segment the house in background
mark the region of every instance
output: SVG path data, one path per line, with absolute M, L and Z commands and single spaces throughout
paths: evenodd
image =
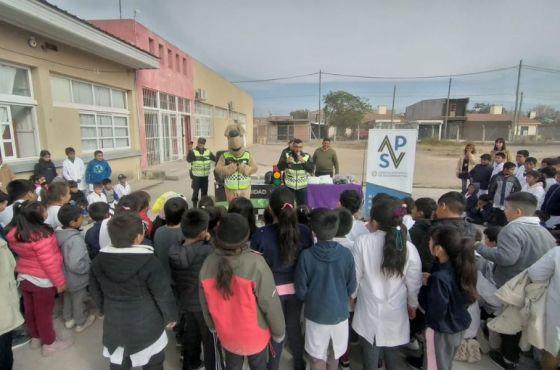
M 387 129 L 404 124 L 406 124 L 404 114 L 394 113 L 393 116 L 391 110 L 387 110 L 387 106 L 383 105 L 379 105 L 376 110 L 369 112 L 365 113 L 362 123 L 367 125 L 368 129 L 376 128 L 383 129 Z
M 174 160 L 185 158 L 188 144 L 191 139 L 191 114 L 194 97 L 192 60 L 190 56 L 140 23 L 130 19 L 117 19 L 113 20 L 88 20 L 94 25 L 126 41 L 159 58 L 159 68 L 151 70 L 140 70 L 136 72 L 137 104 L 139 108 L 139 122 L 138 126 L 142 156 L 142 168 L 152 165 Z
M 293 138 L 298 138 L 305 142 L 309 142 L 311 139 L 311 133 L 312 129 L 310 120 L 307 118 L 296 119 L 291 116 L 271 116 L 267 117 L 256 117 L 254 121 L 255 143 L 263 144 L 274 143 L 286 143 Z
M 490 109 L 490 113 L 477 113 L 467 114 L 467 122 L 464 128 L 462 139 L 472 141 L 493 141 L 498 137 L 509 138 L 513 128 L 514 113 L 503 113 L 503 107 L 500 105 L 492 105 Z M 527 116 L 520 116 L 517 120 L 517 129 L 514 136 L 518 137 L 535 138 L 538 133 L 538 129 L 541 123 L 534 119 L 534 113 Z
M 430 137 L 437 137 L 436 132 L 441 132 L 441 139 L 461 140 L 463 134 L 462 131 L 466 121 L 467 107 L 470 98 L 463 98 L 449 99 L 449 108 L 448 110 L 446 97 L 440 99 L 433 99 L 423 100 L 407 107 L 405 115 L 407 122 L 414 127 L 418 127 L 419 131 L 419 139 Z M 447 120 L 447 126 L 444 125 Z
M 60 165 L 65 156 L 64 149 L 71 145 L 86 162 L 92 158 L 95 150 L 102 149 L 116 174 L 123 172 L 132 178 L 139 174 L 141 148 L 139 140 L 135 75 L 137 69 L 148 69 L 160 67 L 158 58 L 135 46 L 115 37 L 83 20 L 43 1 L 34 0 L 0 1 L 0 116 L 0 125 L 3 133 L 0 139 L 0 145 L 3 157 L 20 177 L 27 177 L 37 161 L 40 149 L 49 149 L 55 164 Z

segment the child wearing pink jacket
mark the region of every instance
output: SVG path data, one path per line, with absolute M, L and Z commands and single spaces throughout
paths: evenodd
M 26 201 L 14 205 L 14 220 L 8 228 L 6 238 L 10 247 L 17 255 L 16 271 L 22 288 L 25 313 L 25 319 L 29 335 L 32 337 L 31 344 L 32 349 L 42 347 L 42 356 L 49 356 L 72 345 L 72 341 L 57 339 L 53 326 L 53 311 L 56 292 L 61 293 L 65 290 L 65 280 L 62 267 L 63 259 L 53 229 L 48 225 L 44 223 L 47 213 L 46 209 L 39 201 Z

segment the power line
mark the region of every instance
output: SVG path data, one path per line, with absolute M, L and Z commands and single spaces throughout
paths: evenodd
M 267 79 L 258 79 L 250 80 L 234 81 L 231 83 L 244 83 L 265 82 L 269 82 L 273 81 L 286 80 L 300 78 L 305 77 L 314 76 L 319 74 L 319 72 L 315 72 L 313 73 L 298 75 L 296 75 L 284 77 L 271 78 Z
M 543 67 L 533 66 L 528 65 L 524 65 L 524 67 L 530 70 L 538 71 L 542 72 L 553 73 L 560 73 L 560 71 L 559 69 L 555 69 Z
M 404 80 L 427 79 L 435 79 L 440 78 L 459 77 L 477 75 L 497 72 L 509 70 L 517 68 L 517 66 L 508 66 L 510 67 L 505 67 L 473 72 L 455 74 L 439 75 L 417 76 L 378 76 L 356 75 L 343 74 L 335 73 L 323 72 L 323 74 L 334 76 L 343 77 L 357 78 L 370 79 L 393 80 Z

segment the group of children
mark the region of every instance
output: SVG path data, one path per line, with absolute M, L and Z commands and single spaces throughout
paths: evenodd
M 82 235 L 83 213 L 72 201 L 75 183 L 51 182 L 40 204 L 32 182 L 17 179 L 8 183 L 6 201 L 0 193 L 0 206 L 13 214 L 4 231 L 8 246 L 17 256 L 16 270 L 23 294 L 24 314 L 32 348 L 41 348 L 45 357 L 72 345 L 73 338 L 56 338 L 52 317 L 56 294 L 62 297 L 64 326 L 80 334 L 96 321 L 87 298 L 91 295 L 103 324 L 103 353 L 113 370 L 141 366 L 145 369 L 162 369 L 168 329 L 174 328 L 182 348 L 183 369 L 215 368 L 242 369 L 246 357 L 252 370 L 279 369 L 281 353 L 287 341 L 295 370 L 306 369 L 306 355 L 312 370 L 350 367 L 349 346 L 354 337 L 359 344 L 363 369 L 377 369 L 382 362 L 386 370 L 407 368 L 410 364 L 427 369 L 450 369 L 472 326 L 481 321 L 470 308 L 484 305 L 486 296 L 479 287 L 482 279 L 499 288 L 527 267 L 534 270 L 531 278 L 544 280 L 559 274 L 554 272 L 556 241 L 535 216 L 538 199 L 529 192 L 512 191 L 508 164 L 488 182 L 488 189 L 497 192 L 508 224 L 502 230 L 489 226 L 482 234 L 464 214 L 469 211 L 471 193 L 448 192 L 436 201 L 426 198 L 400 200 L 382 193 L 372 198 L 368 221 L 361 220 L 362 197 L 355 190 L 341 193 L 339 209 L 320 208 L 305 212 L 296 208 L 293 192 L 283 186 L 273 190 L 265 214 L 265 226 L 257 227 L 252 203 L 243 197 L 232 200 L 228 210 L 215 206 L 209 197 L 200 200 L 197 208 L 189 208 L 184 196 L 170 191 L 155 202 L 156 220 L 149 219 L 150 196 L 141 190 L 119 197 L 113 215 L 107 202 L 93 202 L 87 207 L 94 224 Z M 502 336 L 502 347 L 489 355 L 505 369 L 516 369 L 519 362 L 519 334 Z M 550 370 L 560 347 L 552 335 L 547 341 L 544 363 Z M 417 339 L 422 343 L 419 356 L 406 360 L 401 349 Z
M 482 225 L 491 225 L 504 226 L 507 222 L 503 211 L 505 199 L 509 194 L 521 191 L 533 194 L 537 199 L 537 207 L 542 220 L 550 228 L 554 228 L 558 223 L 558 217 L 552 217 L 560 215 L 557 204 L 560 200 L 560 191 L 558 187 L 560 175 L 560 158 L 543 158 L 538 169 L 538 160 L 530 155 L 526 149 L 517 151 L 514 162 L 509 158 L 510 154 L 503 139 L 497 139 L 491 154 L 481 154 L 480 163 L 471 168 L 466 175 L 470 183 L 463 193 L 467 199 L 466 215 L 472 222 Z M 474 144 L 467 144 L 465 152 L 469 151 L 470 159 L 475 152 Z M 460 178 L 464 179 L 464 173 L 457 171 Z

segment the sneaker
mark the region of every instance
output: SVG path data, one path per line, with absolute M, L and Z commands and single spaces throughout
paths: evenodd
M 98 313 L 97 315 L 97 319 L 104 319 L 104 314 L 102 313 Z
M 344 369 L 349 369 L 350 367 L 350 362 L 347 360 L 340 360 L 339 363 L 341 368 Z
M 502 368 L 502 369 L 507 370 L 514 370 L 518 368 L 518 364 L 516 363 L 510 363 L 506 362 L 503 356 L 497 351 L 489 351 L 489 356 L 494 363 Z
M 38 338 L 31 338 L 30 347 L 32 349 L 37 349 L 41 348 L 41 340 Z
M 75 322 L 72 318 L 71 320 L 66 320 L 64 324 L 66 328 L 66 329 L 70 329 L 74 328 L 75 324 Z
M 65 339 L 67 340 L 62 340 L 57 338 L 53 343 L 49 345 L 45 345 L 45 343 L 42 347 L 42 355 L 45 357 L 51 356 L 53 354 L 59 351 L 61 351 L 68 348 L 73 345 L 74 341 L 73 338 Z
M 12 349 L 15 349 L 25 345 L 25 344 L 29 343 L 32 339 L 25 331 L 15 331 L 12 335 Z
M 91 326 L 95 322 L 96 316 L 94 315 L 89 315 L 86 320 L 84 324 L 76 326 L 75 330 L 77 333 L 81 333 L 82 332 Z

